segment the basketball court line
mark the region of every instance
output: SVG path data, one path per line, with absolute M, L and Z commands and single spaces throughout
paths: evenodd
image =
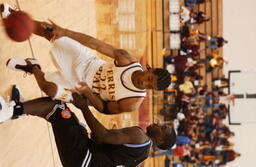
M 54 154 L 53 143 L 52 138 L 53 140 L 54 136 L 50 134 L 54 134 L 50 132 L 53 130 L 50 130 L 51 126 L 46 120 L 45 122 L 47 127 L 48 133 L 50 144 L 50 145 L 52 156 L 53 167 L 55 167 L 55 161 Z M 29 37 L 28 42 L 29 46 L 32 57 L 32 58 L 36 59 L 32 45 L 30 38 Z M 19 10 L 22 10 L 20 6 L 19 0 L 15 0 L 17 7 Z M 41 97 L 43 97 L 43 93 L 41 90 Z

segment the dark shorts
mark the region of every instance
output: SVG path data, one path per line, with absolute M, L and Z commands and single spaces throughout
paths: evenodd
M 55 137 L 55 140 L 60 158 L 63 166 L 66 167 L 87 167 L 90 165 L 91 157 L 92 156 L 90 151 L 89 148 L 90 138 L 89 140 L 88 134 L 86 130 L 79 122 L 77 118 L 74 113 L 71 112 L 64 102 L 59 101 L 54 107 L 52 112 L 53 114 L 49 117 L 49 121 L 52 125 L 53 132 Z

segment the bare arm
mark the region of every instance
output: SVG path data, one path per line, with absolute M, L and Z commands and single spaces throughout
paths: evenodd
M 73 95 L 74 100 L 73 104 L 77 107 L 80 108 L 86 121 L 92 132 L 96 140 L 100 142 L 111 144 L 140 144 L 145 142 L 149 139 L 148 138 L 142 131 L 142 130 L 136 127 L 132 127 L 121 129 L 109 130 L 104 127 L 94 116 L 88 108 L 86 103 L 86 99 L 85 99 L 80 95 L 76 93 L 74 94 Z
M 99 52 L 105 55 L 114 59 L 116 60 L 119 65 L 124 65 L 128 64 L 132 62 L 137 62 L 137 59 L 133 57 L 126 51 L 125 50 L 116 48 L 113 46 L 104 42 L 105 41 L 100 40 L 88 35 L 78 32 L 73 31 L 71 30 L 65 29 L 57 25 L 53 22 L 51 20 L 51 23 L 53 27 L 53 40 L 54 40 L 63 36 L 66 36 L 75 40 L 79 42 L 83 45 Z
M 126 100 L 115 102 L 117 101 L 110 101 L 105 103 L 107 103 L 105 106 L 103 100 L 98 96 L 94 94 L 91 92 L 92 93 L 87 93 L 87 95 L 85 95 L 93 106 L 100 112 L 103 113 L 105 108 L 103 107 L 107 107 L 108 113 L 105 113 L 106 114 L 116 114 L 125 112 L 129 112 L 136 111 L 139 107 L 142 102 L 143 98 L 138 98 L 124 99 Z
M 81 87 L 76 89 L 77 90 L 73 90 L 73 92 L 79 92 L 83 94 L 98 111 L 104 113 L 104 107 L 107 107 L 108 111 L 109 111 L 108 114 L 116 114 L 124 112 L 130 112 L 134 111 L 138 109 L 143 100 L 143 98 L 130 98 L 118 101 L 109 101 L 105 106 L 103 100 L 97 95 L 92 92 L 92 91 L 85 82 L 82 82 L 80 83 Z
M 106 43 L 102 41 L 88 35 L 81 33 L 69 30 L 66 30 L 65 36 L 69 37 L 79 42 L 85 46 L 95 50 L 107 56 L 112 58 L 120 65 L 125 65 L 129 64 L 133 62 L 137 62 L 137 59 L 133 57 L 126 51 L 122 49 L 118 49 L 113 46 Z
M 144 98 L 129 98 L 127 99 L 121 100 L 117 102 L 108 102 L 107 107 L 108 105 L 108 109 L 110 109 L 111 113 L 118 114 L 116 113 L 131 112 L 138 110 Z
M 104 107 L 107 107 L 108 112 L 109 110 L 108 114 L 116 114 L 125 112 L 129 112 L 136 111 L 139 107 L 143 99 L 144 98 L 134 98 L 128 99 L 121 101 L 117 102 L 115 101 L 111 101 L 107 102 L 106 106 L 104 106 L 104 102 L 103 101 L 100 97 L 96 95 L 91 92 L 92 93 L 83 94 L 87 97 L 90 102 L 99 112 L 104 113 Z
M 116 48 L 111 45 L 108 44 L 91 36 L 78 32 L 73 31 L 71 30 L 65 29 L 65 34 L 63 35 L 71 38 L 79 42 L 83 45 L 99 52 L 114 59 L 116 58 L 115 54 L 114 52 Z

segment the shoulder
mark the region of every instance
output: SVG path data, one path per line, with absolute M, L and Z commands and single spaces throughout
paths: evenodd
M 140 144 L 144 143 L 149 140 L 149 138 L 141 128 L 137 126 L 133 126 L 133 127 L 124 128 L 123 130 L 123 134 L 124 133 L 127 135 L 132 136 L 132 140 L 130 144 Z
M 115 49 L 114 52 L 116 58 L 115 60 L 117 64 L 123 66 L 121 65 L 126 65 L 134 62 L 138 62 L 138 60 L 134 57 L 130 55 L 131 54 L 126 51 L 127 50 L 121 49 Z
M 131 133 L 144 134 L 143 130 L 139 127 L 137 126 L 133 126 L 131 127 L 123 128 L 123 131 L 127 133 Z

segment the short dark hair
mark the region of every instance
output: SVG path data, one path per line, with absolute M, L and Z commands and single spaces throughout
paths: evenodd
M 167 150 L 172 148 L 172 147 L 176 142 L 176 138 L 177 136 L 175 131 L 173 127 L 170 134 L 171 135 L 166 136 L 164 139 L 165 142 L 157 146 L 159 148 L 163 150 Z
M 153 74 L 157 75 L 157 88 L 158 90 L 162 90 L 167 89 L 171 82 L 171 80 L 170 73 L 165 69 L 160 68 L 156 68 L 154 69 L 153 70 Z

